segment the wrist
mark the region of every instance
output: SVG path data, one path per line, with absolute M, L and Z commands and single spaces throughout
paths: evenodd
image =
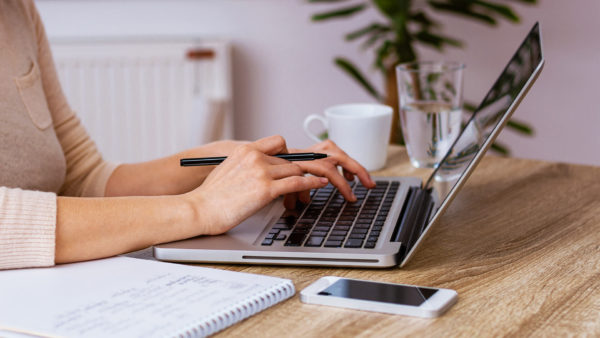
M 192 197 L 190 193 L 186 193 L 179 195 L 173 196 L 178 202 L 179 207 L 178 207 L 180 219 L 180 224 L 184 225 L 185 229 L 185 234 L 187 237 L 191 237 L 199 235 L 204 234 L 204 230 L 202 226 L 204 222 L 202 222 L 202 214 L 199 209 L 196 201 Z
M 189 237 L 201 235 L 208 235 L 215 234 L 215 229 L 218 228 L 218 220 L 215 216 L 215 212 L 219 212 L 217 208 L 210 206 L 211 199 L 205 197 L 201 189 L 196 189 L 188 193 L 177 196 L 182 206 L 181 207 L 184 211 L 182 214 L 184 218 L 183 223 L 189 231 Z
M 160 226 L 156 227 L 152 241 L 155 244 L 180 240 L 200 235 L 204 233 L 201 226 L 203 223 L 200 218 L 202 214 L 195 207 L 195 203 L 188 198 L 187 194 L 176 195 L 153 197 L 158 199 L 158 205 L 153 208 L 161 212 L 161 216 L 155 214 L 156 219 L 161 219 Z

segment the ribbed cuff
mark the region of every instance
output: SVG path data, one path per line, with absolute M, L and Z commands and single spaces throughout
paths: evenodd
M 55 249 L 56 209 L 56 194 L 52 193 L 17 189 L 9 189 L 5 187 L 0 187 L 0 269 L 50 266 L 54 265 Z

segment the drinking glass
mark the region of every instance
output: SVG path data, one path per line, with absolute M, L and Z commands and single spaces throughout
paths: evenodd
M 406 147 L 412 166 L 419 168 L 433 168 L 440 162 L 459 134 L 461 129 L 462 101 L 462 89 L 464 64 L 455 62 L 414 62 L 402 64 L 396 67 L 400 108 L 400 121 Z

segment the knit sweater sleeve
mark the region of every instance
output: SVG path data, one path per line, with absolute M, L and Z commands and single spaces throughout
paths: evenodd
M 68 104 L 59 82 L 50 48 L 43 24 L 33 2 L 28 0 L 30 15 L 37 39 L 38 63 L 40 68 L 43 88 L 52 117 L 55 131 L 64 153 L 67 167 L 65 181 L 59 192 L 60 195 L 84 197 L 104 197 L 106 185 L 110 176 L 116 167 L 115 164 L 105 161 L 79 119 Z
M 0 269 L 35 267 L 50 266 L 54 265 L 55 247 L 56 201 L 56 195 L 53 193 L 15 189 L 0 187 Z

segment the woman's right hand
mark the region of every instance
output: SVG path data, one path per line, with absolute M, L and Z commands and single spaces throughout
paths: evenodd
M 205 234 L 221 234 L 231 229 L 281 195 L 320 188 L 326 185 L 329 180 L 323 177 L 309 176 L 304 176 L 304 172 L 297 164 L 272 156 L 276 154 L 287 153 L 285 141 L 281 136 L 272 136 L 237 147 L 231 155 L 220 165 L 215 168 L 198 188 L 182 196 L 190 201 L 195 211 L 194 224 L 190 225 L 198 232 L 194 235 Z

